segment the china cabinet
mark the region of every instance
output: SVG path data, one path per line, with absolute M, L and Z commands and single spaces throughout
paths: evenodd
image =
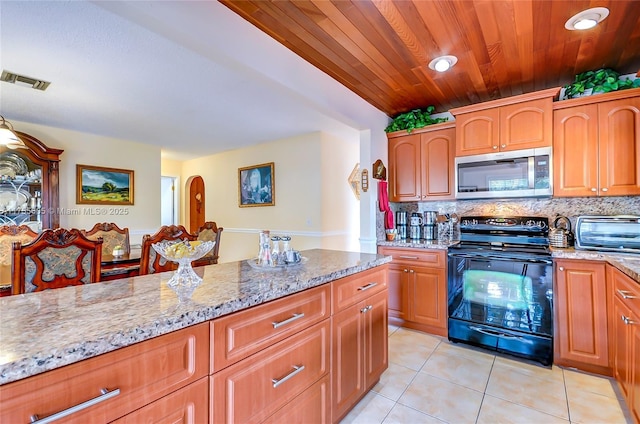
M 63 150 L 48 147 L 38 139 L 25 133 L 17 132 L 17 134 L 24 143 L 26 148 L 11 149 L 4 147 L 0 147 L 0 224 L 29 225 L 35 232 L 45 228 L 59 228 L 59 158 Z

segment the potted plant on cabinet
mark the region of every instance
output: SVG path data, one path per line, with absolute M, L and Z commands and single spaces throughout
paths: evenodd
M 597 70 L 587 71 L 576 75 L 574 81 L 570 84 L 564 86 L 560 96 L 560 100 L 575 98 L 595 94 L 640 87 L 640 78 L 632 78 L 633 74 L 621 77 L 619 73 L 612 69 L 608 68 L 604 68 Z

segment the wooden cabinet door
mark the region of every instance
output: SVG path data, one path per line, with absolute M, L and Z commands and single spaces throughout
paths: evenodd
M 618 381 L 623 396 L 628 399 L 630 392 L 631 366 L 631 359 L 630 357 L 632 345 L 631 332 L 631 326 L 626 324 L 623 318 L 632 316 L 629 310 L 620 299 L 614 297 L 613 306 L 613 311 L 610 317 L 613 323 L 614 338 L 613 353 L 613 370 L 615 379 Z
M 401 137 L 390 139 L 388 143 L 389 165 L 389 200 L 393 202 L 410 201 L 418 201 L 421 197 L 421 163 L 420 144 L 421 134 L 414 134 Z
M 327 375 L 309 388 L 280 410 L 266 420 L 263 424 L 313 423 L 331 423 L 330 412 L 330 376 Z
M 597 106 L 592 104 L 556 110 L 554 114 L 553 152 L 554 192 L 554 197 L 582 196 L 596 196 L 598 189 L 598 121 Z
M 504 151 L 509 151 L 542 147 L 547 147 L 552 145 L 552 130 L 553 122 L 552 99 L 547 98 L 508 105 L 500 107 L 500 141 L 499 150 Z
M 556 363 L 560 365 L 569 364 L 589 370 L 589 366 L 593 366 L 605 368 L 609 367 L 607 317 L 607 290 L 605 264 L 600 262 L 563 260 L 556 260 L 555 265 L 555 290 L 556 332 L 554 340 L 556 347 Z
M 411 272 L 412 278 L 410 284 L 410 313 L 409 320 L 415 322 L 446 330 L 447 326 L 447 296 L 446 273 L 444 268 L 412 267 Z
M 497 152 L 499 149 L 499 142 L 500 132 L 499 128 L 500 112 L 499 108 L 492 108 L 475 112 L 466 113 L 456 116 L 456 156 L 464 156 Z
M 598 104 L 599 122 L 599 195 L 615 196 L 634 195 L 640 195 L 640 96 L 621 100 L 605 102 Z
M 388 332 L 387 293 L 381 292 L 368 299 L 365 303 L 365 308 L 363 324 L 364 338 L 365 347 L 364 350 L 365 358 L 364 362 L 365 370 L 364 376 L 365 382 L 365 390 L 371 387 L 377 381 L 388 366 Z
M 388 265 L 388 308 L 389 316 L 403 321 L 408 319 L 408 281 L 407 279 L 409 270 L 405 264 L 392 263 Z
M 455 128 L 445 129 L 421 134 L 422 175 L 421 190 L 421 200 L 451 199 L 455 197 L 454 180 L 455 136 Z
M 359 399 L 364 391 L 364 334 L 362 330 L 364 314 L 361 310 L 364 306 L 364 302 L 353 305 L 332 317 L 332 401 L 332 415 L 334 422 L 346 414 Z

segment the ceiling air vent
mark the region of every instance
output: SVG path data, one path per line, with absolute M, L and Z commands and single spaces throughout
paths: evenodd
M 11 83 L 31 87 L 31 88 L 44 91 L 50 84 L 50 82 L 45 81 L 32 78 L 26 76 L 20 75 L 4 70 L 3 70 L 1 75 L 0 80 Z

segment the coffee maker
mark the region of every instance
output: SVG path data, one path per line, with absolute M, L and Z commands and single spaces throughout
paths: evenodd
M 423 214 L 423 238 L 426 240 L 437 240 L 437 228 L 436 224 L 437 220 L 437 211 L 425 211 Z
M 400 239 L 406 239 L 407 237 L 407 212 L 401 211 L 397 211 L 396 214 L 396 227 L 399 240 Z
M 422 216 L 420 213 L 415 212 L 410 216 L 409 235 L 410 239 L 415 241 L 416 240 L 420 240 L 421 236 Z

